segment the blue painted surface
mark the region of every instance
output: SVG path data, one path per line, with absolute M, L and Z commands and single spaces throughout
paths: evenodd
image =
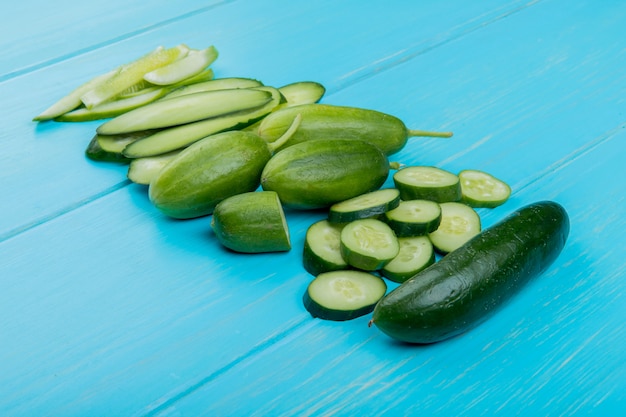
M 31 0 L 16 4 L 0 26 L 4 56 L 0 68 L 0 299 L 0 416 L 157 415 L 161 416 L 396 415 L 451 416 L 618 416 L 626 406 L 625 302 L 626 188 L 623 181 L 626 152 L 626 2 L 612 0 L 384 2 L 194 1 L 180 3 L 120 1 L 61 4 Z M 506 180 L 513 188 L 512 198 L 500 208 L 479 211 L 486 227 L 522 205 L 549 198 L 564 204 L 573 222 L 569 242 L 556 263 L 484 324 L 453 340 L 425 347 L 399 345 L 367 324 L 368 316 L 341 324 L 312 319 L 301 304 L 301 296 L 311 278 L 301 267 L 300 253 L 306 229 L 321 213 L 287 213 L 294 250 L 288 253 L 241 256 L 224 251 L 211 235 L 209 217 L 181 222 L 167 219 L 149 204 L 145 188 L 127 182 L 125 165 L 88 162 L 83 153 L 99 122 L 34 124 L 31 118 L 83 81 L 161 45 L 172 46 L 182 42 L 197 48 L 215 44 L 221 55 L 213 66 L 218 76 L 250 76 L 276 86 L 307 79 L 322 82 L 329 90 L 323 102 L 373 108 L 399 116 L 409 127 L 455 131 L 454 139 L 414 139 L 393 158 L 403 163 L 437 165 L 453 171 L 476 167 Z

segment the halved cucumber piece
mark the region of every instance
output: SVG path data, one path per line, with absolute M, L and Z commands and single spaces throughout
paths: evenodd
M 348 264 L 356 268 L 368 271 L 372 271 L 379 270 L 396 257 L 399 252 L 399 244 L 396 236 L 391 228 L 382 221 L 374 219 L 360 219 L 349 223 L 342 229 L 340 241 L 340 246 L 341 254 Z
M 268 92 L 272 98 L 267 103 L 261 106 L 244 111 L 236 112 L 219 117 L 212 118 L 169 128 L 157 132 L 153 135 L 129 145 L 124 151 L 125 156 L 132 158 L 154 156 L 186 147 L 199 140 L 216 133 L 241 127 L 254 122 L 269 113 L 275 106 L 279 105 L 282 98 L 278 90 L 272 87 L 257 87 L 261 90 Z
M 506 202 L 510 196 L 511 192 L 509 185 L 490 174 L 477 170 L 463 170 L 458 174 L 460 181 L 463 201 L 472 207 L 480 208 L 478 207 L 494 208 Z
M 213 213 L 211 225 L 218 239 L 222 245 L 234 251 L 244 253 L 253 253 L 287 251 L 291 249 L 290 237 L 287 223 L 277 193 L 270 191 L 254 191 L 228 197 L 217 204 Z
M 333 271 L 320 274 L 309 284 L 303 298 L 304 306 L 313 317 L 327 320 L 342 321 L 354 319 L 372 312 L 376 304 L 386 294 L 387 286 L 383 279 L 368 272 L 351 270 Z
M 461 199 L 461 190 L 460 181 L 457 175 L 437 167 L 427 166 L 409 166 L 400 169 L 394 173 L 393 178 L 395 186 L 399 189 L 402 200 L 412 200 L 421 199 L 430 200 L 441 203 L 441 202 L 458 201 Z
M 272 98 L 271 92 L 254 89 L 229 89 L 196 93 L 181 96 L 170 99 L 157 101 L 123 114 L 103 124 L 97 128 L 97 133 L 110 135 L 150 129 L 169 127 L 227 115 L 239 111 L 250 110 L 267 104 Z
M 155 101 L 167 93 L 167 89 L 163 88 L 152 88 L 147 91 L 140 94 L 135 94 L 131 95 L 126 98 L 103 103 L 90 109 L 83 107 L 77 109 L 66 113 L 56 118 L 55 121 L 70 122 L 78 122 L 96 120 L 107 118 L 115 117 L 122 114 Z
M 325 272 L 348 269 L 348 265 L 341 255 L 340 246 L 340 239 L 342 226 L 337 224 L 333 224 L 326 220 L 321 220 L 313 224 L 307 229 L 303 252 L 303 265 L 306 271 L 315 276 Z
M 398 238 L 400 249 L 398 255 L 381 270 L 381 274 L 392 281 L 401 283 L 407 280 L 422 270 L 431 265 L 435 262 L 435 252 L 432 244 L 427 236 L 417 236 L 413 237 L 406 237 Z
M 213 46 L 200 50 L 190 50 L 187 55 L 171 63 L 148 72 L 143 75 L 143 79 L 152 84 L 159 85 L 168 85 L 176 83 L 199 74 L 217 59 L 218 55 L 218 50 Z
M 441 220 L 441 209 L 439 203 L 429 200 L 409 200 L 407 201 L 401 201 L 395 209 L 389 211 L 384 214 L 384 220 L 394 231 L 398 237 L 404 237 L 425 235 L 437 229 Z
M 286 85 L 279 88 L 280 91 L 286 99 L 288 107 L 289 106 L 304 104 L 310 104 L 319 102 L 325 93 L 326 91 L 324 86 L 318 82 L 308 81 L 300 81 L 302 82 L 297 82 Z
M 155 178 L 158 174 L 175 156 L 179 154 L 179 151 L 173 151 L 171 152 L 151 157 L 137 158 L 130 161 L 127 177 L 134 183 L 145 185 L 149 185 L 153 178 Z
M 171 63 L 180 58 L 187 55 L 189 48 L 182 44 L 172 48 L 158 48 L 154 51 L 119 68 L 114 75 L 83 94 L 81 100 L 87 108 L 91 108 L 115 97 L 130 87 L 141 81 L 146 73 Z
M 229 78 L 220 78 L 191 84 L 178 88 L 167 95 L 164 99 L 168 99 L 180 96 L 194 93 L 239 88 L 251 88 L 264 86 L 260 81 L 254 79 L 237 77 L 231 77 Z
M 332 205 L 329 209 L 328 220 L 333 223 L 347 223 L 359 219 L 375 217 L 397 207 L 400 203 L 400 194 L 398 190 L 393 187 L 388 189 L 382 189 L 367 193 Z
M 433 245 L 438 252 L 445 254 L 451 252 L 460 247 L 481 231 L 481 224 L 480 217 L 474 209 L 462 203 L 454 202 L 440 203 L 442 215 L 439 227 L 428 235 Z

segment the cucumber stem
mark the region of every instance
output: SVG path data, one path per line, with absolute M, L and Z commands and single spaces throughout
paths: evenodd
M 438 132 L 422 130 L 407 129 L 407 133 L 408 137 L 430 137 L 449 138 L 453 136 L 453 132 Z
M 402 168 L 405 165 L 399 162 L 390 162 L 389 164 L 389 168 L 392 170 L 398 170 Z
M 298 113 L 292 122 L 289 128 L 275 141 L 267 144 L 272 154 L 279 148 L 287 142 L 295 132 L 300 125 L 302 117 L 300 113 Z

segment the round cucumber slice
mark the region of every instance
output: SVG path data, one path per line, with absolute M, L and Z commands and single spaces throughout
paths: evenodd
M 400 249 L 398 255 L 381 270 L 382 275 L 394 282 L 402 283 L 435 262 L 435 252 L 432 244 L 427 236 L 417 236 L 415 237 L 408 237 L 398 238 Z
M 333 223 L 345 223 L 360 219 L 373 217 L 377 216 L 397 207 L 400 203 L 400 192 L 394 188 L 373 191 L 332 205 L 329 210 L 328 220 Z
M 305 307 L 313 317 L 328 320 L 343 321 L 353 319 L 369 313 L 373 310 L 376 304 L 386 293 L 387 286 L 382 278 L 367 272 L 351 270 L 344 271 L 333 271 L 320 274 L 309 284 L 303 298 L 303 302 Z
M 382 221 L 374 219 L 360 219 L 349 223 L 342 229 L 340 241 L 340 246 L 341 254 L 348 264 L 356 268 L 368 271 L 379 270 L 394 258 L 399 253 L 399 246 L 397 238 L 392 229 Z
M 306 234 L 303 252 L 303 266 L 309 273 L 316 276 L 324 272 L 347 269 L 348 265 L 343 258 L 340 251 L 340 239 L 342 226 L 337 224 L 332 224 L 326 220 L 321 220 L 311 225 L 308 229 Z
M 401 200 L 412 200 L 421 199 L 430 200 L 441 203 L 442 202 L 459 201 L 461 198 L 461 189 L 459 177 L 456 175 L 440 168 L 429 166 L 408 166 L 397 171 L 393 176 L 393 180 L 395 185 L 400 191 Z
M 448 253 L 460 247 L 476 235 L 481 231 L 481 225 L 480 218 L 474 209 L 462 203 L 452 202 L 441 203 L 442 217 L 438 229 L 428 235 L 433 245 L 438 252 L 443 253 Z
M 459 174 L 462 196 L 462 200 L 472 207 L 477 207 L 494 208 L 506 202 L 510 196 L 511 192 L 509 185 L 490 174 L 477 170 L 462 170 Z
M 398 207 L 385 213 L 385 220 L 395 232 L 398 237 L 416 236 L 425 235 L 437 229 L 441 220 L 441 209 L 439 204 L 433 201 L 427 200 L 411 200 L 400 202 Z

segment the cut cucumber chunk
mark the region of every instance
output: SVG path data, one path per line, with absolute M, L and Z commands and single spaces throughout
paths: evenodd
M 394 282 L 402 283 L 435 262 L 435 252 L 432 244 L 430 240 L 427 236 L 418 236 L 414 237 L 406 237 L 398 238 L 400 249 L 398 255 L 381 270 L 382 275 Z
M 166 49 L 160 48 L 132 62 L 122 66 L 118 69 L 114 75 L 109 78 L 104 82 L 99 84 L 81 96 L 81 99 L 87 108 L 91 108 L 115 97 L 130 87 L 141 81 L 146 73 L 175 61 L 189 52 L 189 48 L 182 44 L 175 47 Z
M 333 223 L 345 223 L 360 219 L 373 217 L 377 216 L 397 207 L 400 203 L 400 198 L 399 191 L 394 188 L 373 191 L 335 204 L 329 208 L 328 220 Z
M 342 226 L 337 224 L 333 224 L 326 220 L 321 220 L 311 225 L 306 232 L 303 254 L 303 265 L 306 271 L 315 276 L 325 272 L 348 269 L 348 265 L 342 257 L 340 249 L 340 239 Z
M 304 306 L 313 317 L 327 320 L 342 321 L 354 319 L 372 312 L 376 304 L 386 294 L 387 286 L 382 278 L 367 272 L 351 270 L 344 271 L 333 271 L 320 274 L 309 284 L 303 298 Z
M 441 203 L 442 202 L 459 201 L 461 198 L 461 190 L 460 181 L 457 175 L 442 169 L 436 167 L 426 166 L 408 166 L 395 172 L 393 179 L 395 186 L 399 189 L 402 200 L 412 200 L 421 199 L 430 200 Z
M 440 203 L 442 214 L 440 225 L 438 229 L 428 235 L 433 245 L 438 252 L 445 254 L 453 251 L 463 245 L 481 231 L 481 223 L 480 218 L 474 209 L 462 203 L 454 202 Z
M 388 225 L 381 221 L 374 219 L 360 219 L 349 223 L 342 228 L 340 243 L 341 254 L 348 264 L 356 268 L 368 271 L 374 271 L 380 269 L 397 256 L 399 250 L 399 246 L 397 238 L 393 231 Z
M 153 178 L 155 178 L 158 174 L 175 156 L 179 154 L 179 151 L 174 151 L 168 153 L 151 157 L 139 158 L 131 160 L 129 166 L 127 177 L 134 183 L 145 185 L 149 185 Z
M 289 251 L 291 247 L 288 227 L 278 195 L 272 191 L 253 191 L 229 197 L 217 204 L 213 213 L 211 225 L 215 234 L 222 245 L 236 252 L 247 253 L 253 253 Z
M 136 94 L 130 95 L 123 99 L 106 102 L 90 109 L 83 107 L 66 113 L 56 118 L 55 121 L 70 122 L 78 122 L 96 120 L 107 118 L 115 117 L 142 106 L 155 101 L 166 94 L 167 90 L 163 88 L 152 88 L 147 91 L 140 94 Z
M 227 115 L 239 111 L 250 110 L 265 105 L 272 99 L 272 95 L 267 91 L 252 89 L 230 89 L 196 93 L 177 97 L 170 99 L 157 101 L 123 114 L 103 124 L 96 129 L 99 134 L 117 134 L 150 129 L 169 127 Z
M 196 83 L 184 86 L 177 89 L 168 94 L 164 99 L 168 99 L 184 95 L 202 92 L 240 88 L 251 88 L 264 86 L 261 82 L 257 80 L 248 78 L 241 78 L 234 77 L 230 78 L 225 78 L 213 79 L 208 81 Z
M 309 81 L 302 81 L 289 84 L 279 88 L 280 91 L 286 99 L 288 106 L 292 106 L 304 104 L 310 104 L 319 102 L 325 93 L 325 87 L 320 83 Z
M 407 201 L 401 201 L 398 207 L 385 213 L 384 218 L 385 222 L 392 228 L 398 237 L 405 237 L 425 235 L 437 229 L 441 220 L 441 209 L 438 203 L 428 200 L 409 200 Z
M 480 208 L 478 207 L 494 208 L 506 202 L 510 196 L 511 192 L 509 185 L 490 174 L 477 170 L 463 170 L 458 174 L 460 181 L 463 201 L 472 207 Z
M 217 49 L 213 46 L 200 50 L 190 50 L 187 55 L 171 63 L 148 72 L 144 74 L 143 79 L 152 84 L 159 85 L 168 85 L 176 83 L 199 74 L 217 59 L 218 55 Z
M 262 106 L 245 111 L 236 112 L 226 115 L 177 126 L 162 130 L 151 136 L 131 144 L 124 150 L 124 154 L 130 158 L 154 156 L 186 147 L 199 140 L 219 132 L 233 129 L 250 124 L 269 113 L 272 109 L 280 103 L 282 97 L 276 88 L 269 87 L 258 87 L 270 94 L 271 98 L 267 103 Z

